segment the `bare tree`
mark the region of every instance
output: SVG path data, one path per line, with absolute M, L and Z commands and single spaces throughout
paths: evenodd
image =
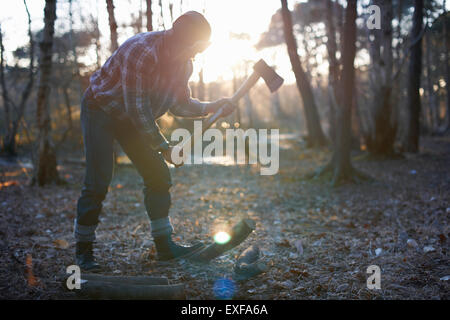
M 447 131 L 450 131 L 450 76 L 449 59 L 448 46 L 448 32 L 446 19 L 447 15 L 446 4 L 446 0 L 444 0 L 443 6 L 444 10 L 444 24 L 443 28 L 444 40 L 444 54 L 445 60 L 444 58 L 445 68 L 445 78 L 446 88 L 447 98 L 446 103 L 447 101 L 446 107 L 447 127 Z
M 5 117 L 7 132 L 3 144 L 3 151 L 9 155 L 15 156 L 17 152 L 16 147 L 16 136 L 20 126 L 27 104 L 27 102 L 32 90 L 34 82 L 34 41 L 31 29 L 31 17 L 25 0 L 24 3 L 28 19 L 29 51 L 29 63 L 27 84 L 22 92 L 20 101 L 18 105 L 12 100 L 9 97 L 4 74 L 5 63 L 3 54 L 4 50 L 1 32 L 0 28 L 0 58 L 1 62 L 0 71 L 0 77 L 5 109 Z M 15 117 L 10 114 L 10 106 L 12 106 L 16 115 Z
M 408 96 L 407 101 L 407 105 L 409 112 L 409 119 L 406 139 L 404 147 L 406 151 L 413 152 L 419 152 L 420 123 L 421 103 L 420 91 L 422 67 L 422 41 L 421 36 L 423 25 L 423 18 L 424 0 L 414 0 L 414 6 L 413 25 L 411 35 L 412 39 L 420 38 L 419 41 L 415 41 L 415 42 L 411 49 L 411 54 L 409 64 L 409 72 L 407 86 Z
M 152 7 L 152 1 L 150 0 L 146 0 L 146 14 L 147 22 L 146 28 L 147 26 L 147 31 L 149 32 L 153 31 L 152 18 L 152 10 L 151 5 Z
M 333 142 L 335 137 L 336 123 L 336 106 L 334 102 L 337 96 L 337 90 L 339 81 L 340 73 L 340 64 L 337 58 L 337 49 L 336 30 L 334 18 L 334 2 L 331 0 L 326 0 L 326 18 L 327 38 L 328 36 L 327 44 L 327 48 L 329 63 L 329 72 L 328 76 L 329 90 L 329 96 L 330 114 L 329 118 L 330 128 L 330 137 Z
M 334 186 L 338 185 L 347 181 L 357 181 L 369 178 L 360 172 L 353 168 L 350 157 L 351 147 L 351 117 L 353 102 L 355 76 L 354 61 L 356 53 L 356 30 L 357 0 L 348 0 L 345 12 L 345 20 L 343 30 L 344 37 L 343 46 L 343 64 L 342 77 L 340 83 L 338 99 L 337 126 L 337 135 L 332 158 L 330 162 L 313 175 L 316 179 L 323 176 L 327 177 L 331 173 L 331 179 Z
M 109 20 L 110 33 L 111 45 L 111 52 L 114 52 L 118 47 L 117 25 L 114 13 L 114 7 L 113 0 L 106 0 Z
M 296 80 L 298 89 L 302 97 L 308 133 L 308 146 L 313 147 L 322 146 L 327 143 L 326 139 L 321 127 L 319 115 L 317 111 L 317 107 L 315 103 L 313 92 L 307 76 L 301 64 L 297 51 L 297 43 L 293 33 L 292 17 L 287 5 L 287 0 L 281 0 L 282 10 L 283 26 L 285 39 L 288 50 L 288 53 Z
M 33 182 L 41 186 L 52 183 L 61 183 L 58 173 L 57 168 L 56 156 L 50 135 L 51 128 L 50 121 L 49 104 L 50 88 L 50 82 L 52 67 L 52 51 L 54 31 L 54 25 L 56 18 L 56 0 L 46 0 L 44 12 L 44 28 L 42 34 L 42 39 L 40 43 L 40 61 L 39 65 L 40 73 L 39 84 L 37 96 L 37 113 L 38 141 L 38 154 L 35 165 L 34 172 Z
M 424 36 L 425 44 L 425 60 L 426 72 L 425 85 L 427 96 L 428 102 L 425 109 L 426 116 L 428 124 L 428 131 L 432 134 L 438 130 L 439 128 L 438 103 L 436 95 L 434 91 L 434 87 L 433 78 L 434 74 L 432 66 L 432 53 L 433 49 L 431 43 L 432 39 L 431 24 L 429 20 L 429 16 L 427 16 L 427 31 Z
M 90 17 L 91 23 L 93 27 L 92 34 L 95 41 L 96 59 L 96 65 L 97 69 L 101 68 L 101 58 L 100 54 L 101 50 L 100 37 L 100 31 L 98 21 L 98 15 L 99 17 L 98 10 L 98 1 L 96 6 L 97 10 L 95 18 L 91 12 Z
M 390 156 L 394 155 L 394 146 L 397 130 L 397 126 L 396 115 L 392 101 L 393 82 L 393 30 L 392 23 L 394 16 L 392 1 L 373 0 L 372 3 L 380 7 L 383 13 L 381 18 L 382 28 L 381 30 L 374 29 L 370 31 L 369 44 L 370 48 L 369 52 L 371 58 L 372 66 L 370 74 L 370 86 L 372 89 L 372 99 L 371 117 L 374 123 L 364 135 L 365 141 L 370 155 L 378 157 Z

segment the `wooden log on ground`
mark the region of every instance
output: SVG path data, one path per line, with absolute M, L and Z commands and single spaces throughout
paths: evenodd
M 186 298 L 184 290 L 184 285 L 180 284 L 172 285 L 152 285 L 130 284 L 126 284 L 86 280 L 81 282 L 81 288 L 73 290 L 80 296 L 95 299 L 129 300 L 182 300 Z
M 81 280 L 87 280 L 105 282 L 125 284 L 132 285 L 168 285 L 169 283 L 168 279 L 164 277 L 139 276 L 111 276 L 99 274 L 81 274 Z
M 255 222 L 250 219 L 241 219 L 232 229 L 230 233 L 230 240 L 224 244 L 220 244 L 215 242 L 192 256 L 190 258 L 191 261 L 206 263 L 242 243 L 255 228 Z
M 258 245 L 253 245 L 248 248 L 244 250 L 237 260 L 234 269 L 234 273 L 233 278 L 238 281 L 241 281 L 249 279 L 262 273 L 267 271 L 268 269 L 267 265 L 263 262 L 258 260 L 260 255 L 260 251 Z
M 238 258 L 235 265 L 235 269 L 239 269 L 242 264 L 250 264 L 257 261 L 259 259 L 260 251 L 258 246 L 256 245 L 251 245 L 251 246 L 244 250 Z
M 237 281 L 242 281 L 247 280 L 258 275 L 267 271 L 268 269 L 267 264 L 261 261 L 257 261 L 252 263 L 248 264 L 245 263 L 241 265 L 239 269 L 234 269 L 233 279 Z

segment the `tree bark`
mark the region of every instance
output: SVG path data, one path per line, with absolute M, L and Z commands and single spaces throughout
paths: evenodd
M 354 86 L 355 76 L 354 61 L 356 53 L 356 30 L 357 0 L 348 0 L 345 12 L 345 20 L 343 30 L 343 48 L 342 63 L 343 67 L 340 82 L 339 95 L 336 100 L 340 102 L 338 103 L 337 122 L 337 132 L 336 141 L 333 150 L 333 155 L 331 161 L 312 176 L 315 178 L 328 177 L 331 172 L 332 185 L 336 186 L 345 182 L 350 181 L 356 182 L 369 178 L 364 174 L 359 172 L 353 168 L 350 157 L 351 147 L 351 117 L 353 102 Z
M 52 183 L 61 183 L 57 170 L 56 156 L 50 134 L 51 129 L 50 122 L 49 104 L 50 86 L 50 80 L 52 68 L 52 53 L 54 29 L 54 25 L 56 18 L 56 0 L 46 0 L 44 12 L 44 27 L 42 39 L 40 43 L 40 74 L 39 85 L 37 95 L 37 113 L 38 141 L 38 156 L 36 160 L 33 182 L 41 186 Z
M 329 61 L 329 72 L 328 79 L 330 90 L 328 94 L 329 98 L 329 117 L 330 129 L 329 136 L 331 140 L 334 144 L 336 129 L 336 110 L 334 100 L 337 96 L 337 91 L 340 73 L 340 66 L 336 55 L 337 51 L 336 28 L 334 18 L 334 2 L 331 0 L 327 0 L 326 7 L 326 13 L 327 43 L 327 49 Z
M 327 142 L 320 123 L 320 119 L 317 110 L 312 89 L 307 76 L 302 67 L 297 51 L 297 44 L 293 34 L 292 17 L 287 5 L 287 0 L 281 0 L 284 35 L 292 68 L 296 79 L 298 89 L 302 97 L 308 133 L 308 147 L 316 147 L 326 145 Z
M 439 129 L 438 106 L 436 95 L 434 91 L 433 79 L 432 62 L 432 49 L 431 40 L 432 34 L 429 30 L 430 25 L 427 20 L 427 29 L 429 31 L 425 35 L 425 51 L 426 73 L 426 89 L 428 101 L 427 109 L 428 125 L 428 129 L 429 133 L 433 134 Z
M 420 39 L 411 47 L 411 54 L 409 64 L 409 71 L 407 89 L 408 93 L 407 102 L 407 107 L 409 111 L 409 116 L 408 127 L 405 144 L 405 150 L 411 152 L 419 152 L 420 123 L 421 101 L 420 92 L 422 65 L 422 39 Z M 414 6 L 413 25 L 411 39 L 416 39 L 420 37 L 423 26 L 423 16 L 424 0 L 414 0 Z
M 343 66 L 341 86 L 341 95 L 338 101 L 340 106 L 337 117 L 338 128 L 337 133 L 336 148 L 334 148 L 333 157 L 334 175 L 333 179 L 335 183 L 348 178 L 352 173 L 352 167 L 350 158 L 351 144 L 351 110 L 353 99 L 354 78 L 355 78 L 354 62 L 356 51 L 356 30 L 357 0 L 349 0 L 347 3 L 344 26 L 343 61 Z
M 147 31 L 149 32 L 153 31 L 152 18 L 152 7 L 151 9 L 152 1 L 150 0 L 146 0 L 146 13 L 147 23 L 146 28 L 147 26 Z
M 381 8 L 382 16 L 382 30 L 372 30 L 371 34 L 374 38 L 370 45 L 370 55 L 373 67 L 371 72 L 372 102 L 373 102 L 372 113 L 373 124 L 364 135 L 368 151 L 371 156 L 379 157 L 392 156 L 394 153 L 394 146 L 397 130 L 397 124 L 394 117 L 394 107 L 392 101 L 393 81 L 392 77 L 393 69 L 393 48 L 392 44 L 393 38 L 393 34 L 392 21 L 394 16 L 392 2 L 378 0 L 374 0 L 372 4 L 377 5 Z
M 113 0 L 106 0 L 109 20 L 110 33 L 111 45 L 111 52 L 114 52 L 118 47 L 117 25 L 114 13 L 114 7 Z
M 448 32 L 446 20 L 447 20 L 446 0 L 444 0 L 443 8 L 444 8 L 444 42 L 444 54 L 445 60 L 444 58 L 445 68 L 445 77 L 447 98 L 446 101 L 446 114 L 447 122 L 446 126 L 447 126 L 446 130 L 450 132 L 450 76 L 449 58 L 448 47 Z

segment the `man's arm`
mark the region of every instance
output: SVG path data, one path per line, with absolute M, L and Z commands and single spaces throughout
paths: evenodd
M 213 102 L 202 102 L 197 99 L 191 98 L 191 91 L 189 85 L 189 79 L 192 74 L 193 70 L 192 60 L 189 60 L 185 66 L 184 73 L 180 76 L 181 80 L 176 88 L 175 92 L 176 98 L 176 103 L 170 108 L 170 112 L 174 115 L 180 117 L 190 117 L 188 118 L 204 117 L 211 113 L 215 112 L 225 103 L 225 99 L 221 99 Z
M 213 102 L 202 102 L 197 99 L 191 98 L 190 88 L 186 85 L 187 86 L 181 89 L 184 91 L 181 95 L 177 97 L 177 103 L 170 108 L 170 112 L 174 115 L 178 117 L 185 117 L 189 118 L 204 117 L 211 113 L 215 112 L 226 103 L 229 102 L 229 99 L 220 99 Z
M 161 133 L 159 128 L 152 113 L 151 102 L 151 94 L 153 85 L 152 80 L 152 75 L 155 68 L 156 61 L 152 53 L 152 48 L 145 48 L 143 51 L 142 47 L 136 46 L 130 50 L 125 62 L 125 66 L 122 71 L 122 85 L 124 96 L 124 100 L 127 112 L 138 129 L 148 139 L 152 149 L 159 151 L 164 151 L 168 149 L 169 145 L 166 139 Z

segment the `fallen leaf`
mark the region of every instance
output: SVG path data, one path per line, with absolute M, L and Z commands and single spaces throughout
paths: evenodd
M 32 258 L 31 254 L 27 254 L 26 259 L 27 277 L 27 282 L 29 286 L 35 286 L 39 285 L 39 283 L 37 279 L 34 275 L 32 268 L 33 263 L 32 262 Z
M 53 241 L 54 244 L 57 248 L 66 249 L 69 247 L 69 243 L 66 240 L 62 239 L 57 239 Z

